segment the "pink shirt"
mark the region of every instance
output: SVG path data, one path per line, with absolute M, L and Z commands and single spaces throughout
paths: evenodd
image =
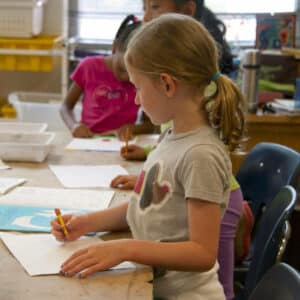
M 92 56 L 82 60 L 71 76 L 71 79 L 78 84 L 83 91 L 83 107 L 82 111 L 81 122 L 87 125 L 94 133 L 99 133 L 116 129 L 128 123 L 135 123 L 136 119 L 137 119 L 138 107 L 134 102 L 135 96 L 135 87 L 129 82 L 124 82 L 117 80 L 111 70 L 108 69 L 102 56 Z

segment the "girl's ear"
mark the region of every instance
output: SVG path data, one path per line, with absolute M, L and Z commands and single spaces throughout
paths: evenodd
M 160 79 L 163 89 L 165 93 L 168 97 L 173 97 L 176 91 L 176 87 L 177 87 L 175 79 L 173 77 L 166 73 L 161 73 L 160 75 Z
M 193 17 L 196 15 L 197 7 L 196 1 L 192 0 L 187 1 L 184 5 L 183 3 L 183 5 L 180 9 L 181 12 L 186 15 Z

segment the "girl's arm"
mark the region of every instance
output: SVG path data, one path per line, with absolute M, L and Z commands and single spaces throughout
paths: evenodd
M 93 232 L 114 231 L 119 231 L 128 230 L 128 226 L 126 218 L 128 203 L 126 203 L 110 208 L 103 210 L 92 212 L 87 214 L 89 225 L 89 232 Z
M 79 100 L 82 93 L 82 89 L 79 86 L 79 85 L 74 82 L 73 82 L 63 103 L 60 110 L 61 116 L 74 137 L 92 137 L 93 133 L 91 131 L 86 125 L 82 124 L 76 120 L 75 114 L 74 112 L 74 108 L 76 104 Z
M 108 269 L 124 261 L 132 261 L 137 263 L 160 267 L 172 270 L 195 271 L 205 271 L 209 270 L 214 266 L 217 257 L 219 234 L 221 218 L 220 205 L 197 199 L 188 199 L 188 223 L 190 240 L 182 242 L 157 242 L 141 240 L 133 240 L 127 239 L 102 242 L 75 252 L 63 265 L 62 272 L 70 276 L 80 273 L 80 277 L 86 277 L 96 272 Z
M 62 117 L 69 129 L 72 130 L 72 129 L 77 121 L 76 121 L 74 112 L 74 108 L 80 97 L 82 93 L 82 89 L 74 82 L 73 82 L 62 105 L 60 111 Z
M 217 258 L 220 229 L 221 215 L 220 207 L 218 204 L 196 199 L 188 199 L 188 215 L 189 237 L 189 241 L 181 242 L 156 242 L 136 240 L 128 240 L 127 250 L 128 254 L 127 260 L 134 261 L 138 263 L 162 267 L 168 269 L 188 271 L 206 271 L 211 269 L 215 263 Z
M 66 225 L 68 233 L 69 234 L 65 235 L 62 227 L 59 222 L 57 218 L 51 221 L 52 229 L 52 233 L 58 241 L 72 241 L 77 239 L 83 235 L 90 232 L 117 231 L 121 231 L 129 228 L 126 220 L 127 206 L 129 206 L 125 203 L 118 206 L 99 211 L 78 215 L 67 214 L 62 216 L 63 220 Z

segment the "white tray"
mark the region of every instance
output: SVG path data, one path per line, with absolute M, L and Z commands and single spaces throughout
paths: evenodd
M 8 101 L 13 105 L 17 112 L 17 120 L 24 122 L 44 122 L 48 124 L 48 130 L 53 131 L 68 131 L 68 129 L 60 115 L 60 110 L 62 103 L 63 99 L 60 94 L 50 93 L 19 92 L 13 92 L 8 95 Z M 75 118 L 79 121 L 81 118 L 81 112 L 82 108 L 81 104 L 77 104 L 74 109 Z
M 40 133 L 8 133 L 0 132 L 0 158 L 6 161 L 18 161 L 37 162 L 43 162 L 51 149 L 51 145 L 55 135 L 56 134 L 48 132 Z
M 46 124 L 48 123 L 40 123 L 22 122 L 0 122 L 0 132 L 5 132 L 24 133 L 38 133 L 46 131 L 48 125 Z

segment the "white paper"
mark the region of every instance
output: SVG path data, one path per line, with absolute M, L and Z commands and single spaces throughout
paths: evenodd
M 55 240 L 53 236 L 49 234 L 24 234 L 0 233 L 1 238 L 7 247 L 28 273 L 31 276 L 41 275 L 58 274 L 61 268 L 62 263 L 74 253 L 75 251 L 92 244 L 103 242 L 100 238 L 94 237 L 83 237 L 82 239 L 71 242 L 62 243 Z M 124 262 L 111 269 L 124 269 L 135 268 L 135 264 L 128 262 Z
M 67 150 L 82 150 L 91 151 L 112 152 L 119 152 L 121 148 L 121 147 L 125 146 L 125 142 L 124 141 L 120 141 L 118 138 L 114 137 L 98 137 L 96 138 L 73 138 L 73 140 L 64 148 Z M 132 139 L 130 142 L 133 143 Z
M 0 170 L 4 170 L 12 168 L 11 167 L 7 165 L 0 159 Z
M 274 99 L 274 101 L 272 102 L 270 102 L 273 108 L 274 108 L 279 111 L 283 111 L 294 114 L 299 114 L 300 110 L 300 109 L 295 107 L 295 100 L 288 99 L 290 100 L 284 99 Z
M 84 188 L 109 187 L 112 180 L 118 175 L 128 175 L 127 171 L 119 165 L 98 165 L 94 166 L 70 165 L 66 166 L 56 165 L 49 165 L 50 168 L 64 187 L 73 188 Z
M 29 187 L 19 187 L 0 198 L 0 204 L 26 206 L 56 208 L 56 207 L 68 209 L 102 210 L 101 209 L 108 208 L 115 191 L 105 191 L 85 190 L 73 189 L 73 190 L 49 188 Z
M 0 179 L 0 196 L 2 193 L 2 195 L 6 193 L 17 186 L 22 184 L 26 182 L 26 179 L 22 178 L 3 177 L 2 177 Z

